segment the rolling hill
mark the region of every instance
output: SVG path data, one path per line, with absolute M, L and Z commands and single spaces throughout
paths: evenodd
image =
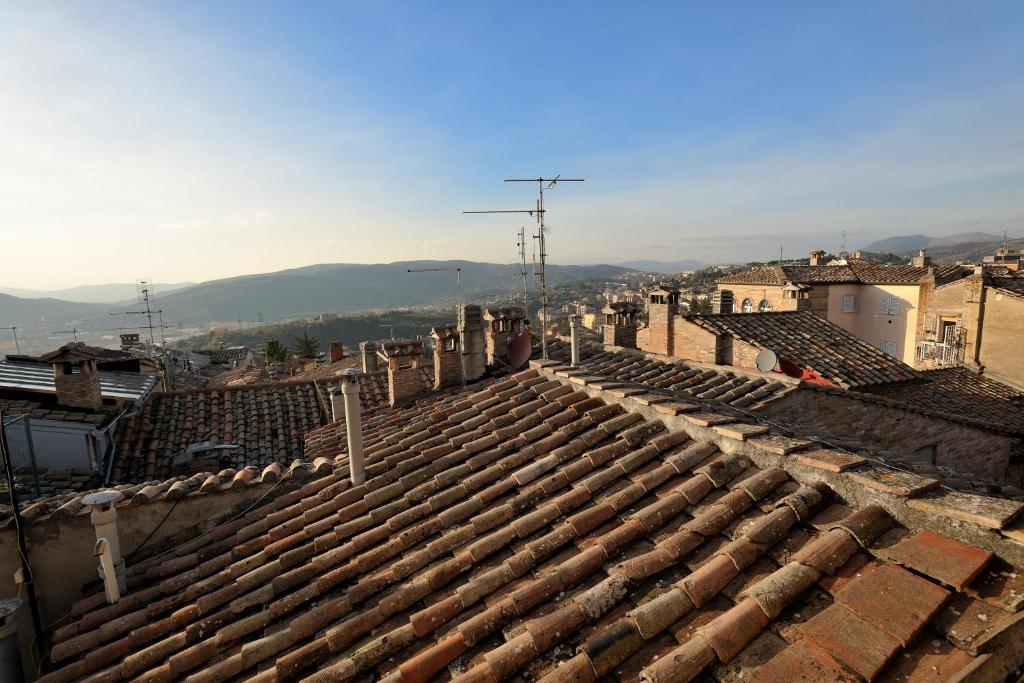
M 116 303 L 136 299 L 136 285 L 132 283 L 106 283 L 108 284 L 86 285 L 57 290 L 37 290 L 8 287 L 0 287 L 0 293 L 7 294 L 22 298 L 38 299 L 43 298 L 59 299 L 73 302 L 96 303 Z M 157 283 L 152 285 L 157 293 L 167 293 L 190 286 L 195 283 Z
M 312 316 L 322 312 L 343 313 L 403 309 L 455 303 L 457 296 L 455 272 L 408 273 L 409 268 L 461 268 L 465 302 L 500 299 L 522 290 L 518 265 L 462 261 L 410 261 L 384 264 L 318 264 L 294 269 L 208 281 L 157 296 L 153 308 L 162 310 L 164 322 L 198 326 L 209 322 L 275 320 Z M 129 327 L 143 324 L 139 317 L 111 317 L 110 313 L 138 309 L 138 305 L 129 301 L 117 305 L 85 303 L 49 298 L 23 298 L 0 294 L 0 326 L 18 325 L 20 338 L 31 348 L 51 348 L 62 341 L 51 334 L 56 329 L 76 328 L 95 344 L 98 334 L 114 334 L 118 325 Z M 614 279 L 628 269 L 610 265 L 548 265 L 547 280 L 551 287 L 575 282 Z M 537 288 L 536 277 L 530 276 L 530 289 Z
M 900 254 L 915 253 L 920 249 L 932 249 L 936 247 L 946 247 L 963 244 L 993 243 L 1001 242 L 1002 236 L 981 232 L 966 232 L 940 237 L 935 237 L 919 234 L 891 237 L 873 242 L 863 247 L 863 251 Z

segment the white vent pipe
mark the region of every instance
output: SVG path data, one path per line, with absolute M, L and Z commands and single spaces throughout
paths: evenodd
M 580 359 L 580 335 L 579 331 L 580 323 L 580 315 L 572 315 L 570 318 L 571 342 L 571 366 L 574 368 L 578 367 Z
M 115 503 L 123 497 L 120 492 L 112 490 L 104 490 L 89 494 L 83 498 L 83 503 L 92 507 L 90 519 L 95 529 L 97 540 L 95 553 L 100 559 L 99 576 L 104 579 L 108 600 L 113 602 L 127 592 L 125 577 L 125 562 L 121 555 L 117 525 L 117 517 Z M 115 583 L 117 590 L 113 600 L 109 585 Z
M 343 395 L 350 471 L 350 480 L 353 487 L 365 483 L 365 470 L 361 424 L 361 409 L 359 397 L 359 370 L 354 368 L 348 368 L 342 374 L 341 391 Z

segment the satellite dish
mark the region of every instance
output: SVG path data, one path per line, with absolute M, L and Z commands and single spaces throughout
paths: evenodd
M 520 335 L 510 342 L 508 346 L 509 358 L 509 363 L 512 369 L 519 369 L 527 364 L 532 354 L 532 339 L 529 330 L 525 330 Z
M 765 372 L 769 372 L 773 371 L 777 364 L 778 360 L 776 353 L 769 349 L 762 349 L 755 357 L 755 364 L 758 370 Z

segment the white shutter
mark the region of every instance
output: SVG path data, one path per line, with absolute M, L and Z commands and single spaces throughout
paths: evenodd
M 896 316 L 900 316 L 900 308 L 901 300 L 898 296 L 892 295 L 889 298 L 889 315 Z
M 889 294 L 883 294 L 881 298 L 881 315 L 888 315 L 889 307 Z

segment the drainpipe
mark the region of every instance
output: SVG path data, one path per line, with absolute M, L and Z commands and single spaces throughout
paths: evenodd
M 0 599 L 0 680 L 7 681 L 24 681 L 24 675 L 18 640 L 16 618 L 22 601 L 18 598 Z
M 571 366 L 574 368 L 578 367 L 580 358 L 580 345 L 579 332 L 580 316 L 573 314 L 570 318 L 571 342 Z
M 344 413 L 346 424 L 347 440 L 350 469 L 350 480 L 353 487 L 365 483 L 365 471 L 361 425 L 361 408 L 359 398 L 359 370 L 355 368 L 349 368 L 342 372 L 341 392 L 344 399 Z
M 125 562 L 121 555 L 116 519 L 117 515 L 114 503 L 123 497 L 118 491 L 104 490 L 89 494 L 83 498 L 83 504 L 91 506 L 90 520 L 94 526 L 97 539 L 96 555 L 100 557 L 99 574 L 107 587 L 107 597 L 110 602 L 114 602 L 127 592 L 125 578 Z M 112 595 L 109 587 L 113 582 L 118 590 Z

